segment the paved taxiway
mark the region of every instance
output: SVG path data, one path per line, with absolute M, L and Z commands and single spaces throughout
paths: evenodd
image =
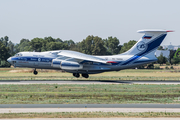
M 127 80 L 96 80 L 98 81 L 90 80 L 71 80 L 73 81 L 69 80 L 29 80 L 31 81 L 25 80 L 0 80 L 0 84 L 180 84 L 180 81 L 157 81 L 159 80 L 153 81 L 145 81 L 147 80 L 141 81 L 143 80 L 139 81 L 135 80 L 131 81 Z

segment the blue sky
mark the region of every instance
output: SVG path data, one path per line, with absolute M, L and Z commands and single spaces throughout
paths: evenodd
M 30 40 L 36 37 L 40 37 L 42 38 L 50 36 L 54 38 L 60 38 L 63 40 L 67 40 L 71 39 L 77 42 L 81 41 L 90 35 L 98 36 L 102 38 L 106 38 L 110 36 L 117 37 L 120 41 L 120 45 L 131 40 L 138 40 L 143 35 L 135 32 L 138 30 L 143 29 L 159 29 L 176 30 L 172 33 L 169 33 L 165 39 L 162 44 L 167 46 L 170 42 L 174 45 L 180 45 L 179 35 L 180 33 L 180 0 L 1 0 L 0 5 L 0 37 L 8 36 L 11 41 L 18 44 L 23 37 Z

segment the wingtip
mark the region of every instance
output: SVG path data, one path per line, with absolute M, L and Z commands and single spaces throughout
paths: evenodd
M 116 63 L 118 62 L 112 61 L 108 61 L 105 63 Z
M 168 30 L 165 32 L 175 32 L 172 30 Z

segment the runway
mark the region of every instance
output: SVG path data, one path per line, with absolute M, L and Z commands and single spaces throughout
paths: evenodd
M 129 81 L 131 80 L 0 80 L 0 84 L 177 84 L 175 85 L 180 84 L 180 81 L 162 81 L 156 80 L 158 81 L 154 81 L 138 80 L 140 81 L 135 80 Z
M 50 113 L 55 112 L 118 112 L 122 113 L 123 111 L 123 113 L 136 112 L 168 112 L 172 113 L 173 112 L 180 112 L 180 109 L 174 108 L 0 108 L 0 113 L 43 113 L 52 112 Z
M 176 108 L 180 109 L 180 104 L 0 104 L 0 108 Z
M 180 112 L 180 104 L 1 104 L 0 107 L 0 113 L 24 113 L 35 112 L 39 113 L 48 112 L 99 112 L 97 111 L 106 112 Z

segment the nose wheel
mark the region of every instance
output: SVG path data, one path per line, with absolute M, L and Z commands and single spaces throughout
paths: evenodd
M 37 75 L 38 73 L 36 70 L 36 69 L 33 71 L 34 75 Z

